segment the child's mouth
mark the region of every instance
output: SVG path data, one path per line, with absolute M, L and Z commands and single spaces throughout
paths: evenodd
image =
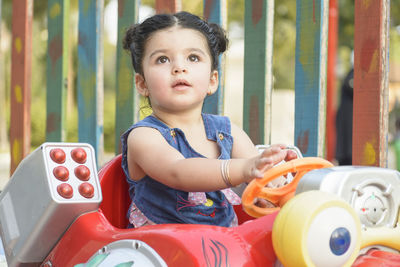
M 192 86 L 185 80 L 178 80 L 176 81 L 172 84 L 172 86 L 173 88 L 178 89 L 183 89 L 189 86 Z

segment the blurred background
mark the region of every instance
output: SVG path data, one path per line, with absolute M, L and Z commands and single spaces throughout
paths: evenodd
M 274 86 L 272 112 L 272 142 L 294 143 L 294 98 L 296 15 L 296 1 L 292 0 L 275 0 L 273 63 Z M 33 1 L 34 9 L 33 35 L 31 117 L 31 146 L 33 150 L 45 141 L 46 117 L 46 72 L 47 22 L 47 1 Z M 232 121 L 240 126 L 242 126 L 244 30 L 244 0 L 228 0 L 227 31 L 231 42 L 226 57 L 226 70 L 224 114 L 231 117 Z M 12 0 L 1 0 L 0 44 L 0 180 L 9 179 L 9 140 L 8 135 L 10 115 L 10 104 L 11 32 Z M 114 154 L 114 133 L 116 69 L 117 11 L 117 0 L 105 0 L 104 6 L 104 148 L 111 158 Z M 390 103 L 389 138 L 392 142 L 396 136 L 395 121 L 400 115 L 400 0 L 391 0 L 390 17 L 390 54 L 389 95 Z M 342 81 L 352 67 L 352 57 L 354 30 L 354 1 L 338 0 L 338 41 L 336 74 L 337 102 L 339 106 Z M 69 77 L 67 105 L 67 142 L 78 142 L 76 86 L 78 23 L 78 0 L 70 0 L 70 16 Z M 203 16 L 203 0 L 182 0 L 182 10 Z M 153 0 L 142 0 L 138 16 L 140 21 L 155 13 Z M 389 162 L 389 167 L 394 165 Z

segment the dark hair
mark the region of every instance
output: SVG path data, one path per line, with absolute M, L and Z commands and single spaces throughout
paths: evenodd
M 212 61 L 212 69 L 217 70 L 219 63 L 219 55 L 227 50 L 228 40 L 223 29 L 218 24 L 206 22 L 197 16 L 187 12 L 179 12 L 174 14 L 158 14 L 146 19 L 146 20 L 139 24 L 135 24 L 129 27 L 123 40 L 123 48 L 127 50 L 131 53 L 131 56 L 133 67 L 136 73 L 143 74 L 142 65 L 142 60 L 146 42 L 151 35 L 157 31 L 174 26 L 179 26 L 183 28 L 188 28 L 197 30 L 205 36 L 209 47 Z

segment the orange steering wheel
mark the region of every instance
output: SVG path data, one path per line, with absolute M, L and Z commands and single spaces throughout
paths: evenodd
M 265 172 L 264 178 L 258 179 L 253 179 L 245 189 L 242 196 L 242 205 L 246 213 L 254 217 L 259 217 L 273 213 L 280 210 L 281 207 L 290 199 L 294 196 L 297 185 L 299 181 L 304 174 L 314 169 L 333 167 L 333 164 L 324 159 L 315 157 L 303 158 L 295 159 L 273 167 Z M 292 181 L 284 186 L 277 188 L 269 188 L 265 187 L 269 182 L 283 175 L 296 172 L 296 173 Z M 263 208 L 255 205 L 255 198 L 259 198 L 267 200 L 274 204 L 277 207 L 271 208 Z

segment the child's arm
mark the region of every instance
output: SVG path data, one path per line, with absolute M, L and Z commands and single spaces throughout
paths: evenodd
M 145 127 L 140 127 L 135 129 L 129 134 L 128 141 L 128 164 L 131 177 L 136 180 L 144 176 L 145 173 L 154 179 L 173 188 L 188 191 L 213 191 L 228 187 L 222 179 L 221 170 L 222 160 L 201 158 L 195 158 L 185 159 L 181 153 L 169 145 L 158 131 L 154 129 Z M 248 182 L 257 177 L 261 177 L 266 166 L 271 166 L 275 163 L 285 159 L 287 155 L 287 151 L 278 146 L 273 146 L 262 153 L 262 156 L 258 155 L 253 157 L 242 159 L 232 159 L 229 167 L 229 171 L 232 184 L 237 185 L 244 182 Z

